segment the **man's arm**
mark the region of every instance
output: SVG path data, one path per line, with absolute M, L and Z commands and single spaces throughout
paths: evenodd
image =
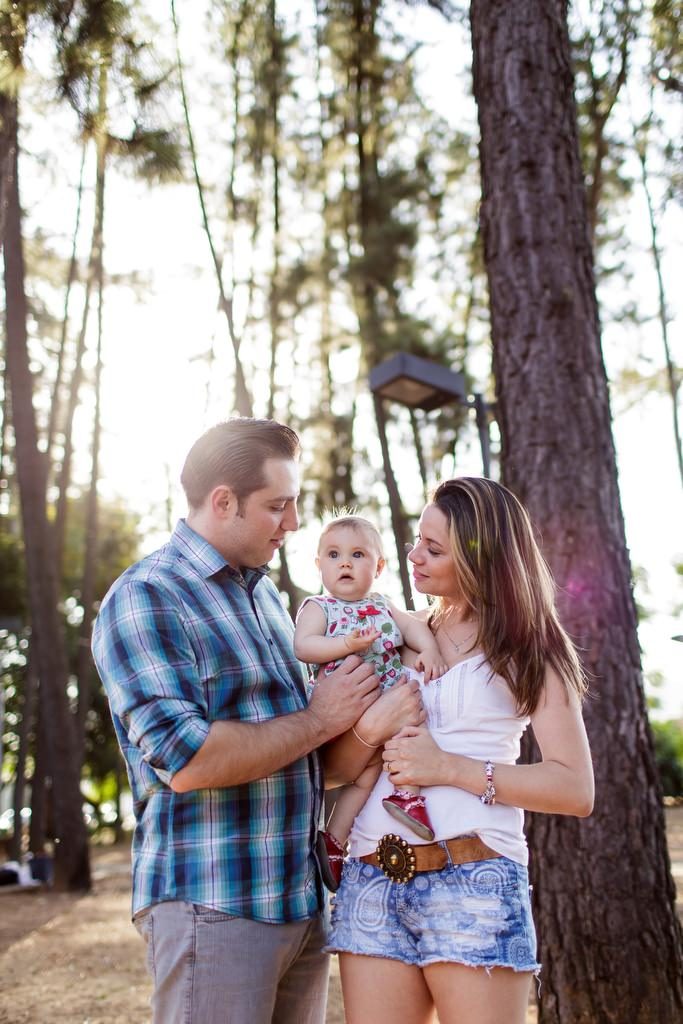
M 206 740 L 194 756 L 171 780 L 171 788 L 176 792 L 235 785 L 266 777 L 329 741 L 351 727 L 377 699 L 379 692 L 374 668 L 352 655 L 333 673 L 317 681 L 308 709 L 259 723 L 218 721 L 211 724 Z
M 257 723 L 222 721 L 210 723 L 205 691 L 197 672 L 196 657 L 171 592 L 142 580 L 122 585 L 103 606 L 94 628 L 93 653 L 113 711 L 126 731 L 129 742 L 141 752 L 145 761 L 163 782 L 178 791 L 236 784 L 270 775 L 348 728 L 373 702 L 379 693 L 374 670 L 354 656 L 347 659 L 339 669 L 317 685 L 307 709 Z
M 373 703 L 356 722 L 354 727 L 327 744 L 323 753 L 326 781 L 328 787 L 343 785 L 356 779 L 379 747 L 398 732 L 405 725 L 420 725 L 426 720 L 417 681 L 402 678 L 384 693 Z

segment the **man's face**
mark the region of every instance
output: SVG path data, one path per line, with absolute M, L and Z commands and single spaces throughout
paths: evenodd
M 220 545 L 216 545 L 233 567 L 255 568 L 270 561 L 276 550 L 282 546 L 287 532 L 297 531 L 299 525 L 297 502 L 300 488 L 298 463 L 294 461 L 271 458 L 264 463 L 263 470 L 265 486 L 251 493 L 239 506 L 233 495 L 220 528 Z

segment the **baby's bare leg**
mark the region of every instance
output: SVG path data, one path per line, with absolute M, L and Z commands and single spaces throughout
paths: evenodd
M 381 771 L 381 758 L 377 754 L 353 783 L 344 787 L 339 794 L 329 818 L 327 825 L 327 829 L 343 847 L 348 838 L 355 818 L 364 805 Z

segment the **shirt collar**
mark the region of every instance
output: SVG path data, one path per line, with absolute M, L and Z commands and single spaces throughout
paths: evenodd
M 270 567 L 266 565 L 253 568 L 248 568 L 243 571 L 233 566 L 218 552 L 216 548 L 187 524 L 186 520 L 181 518 L 178 522 L 169 542 L 183 557 L 189 560 L 197 571 L 206 579 L 226 569 L 231 577 L 248 582 L 254 577 L 258 578 L 270 572 Z

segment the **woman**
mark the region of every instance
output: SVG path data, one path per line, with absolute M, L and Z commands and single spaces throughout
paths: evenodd
M 524 1024 L 531 976 L 539 970 L 530 906 L 522 809 L 585 816 L 593 809 L 593 774 L 579 703 L 586 687 L 575 650 L 556 618 L 553 580 L 534 539 L 528 515 L 510 491 L 489 479 L 460 478 L 441 483 L 421 516 L 418 539 L 410 555 L 416 589 L 437 599 L 425 613 L 449 670 L 439 679 L 420 686 L 428 724 L 404 728 L 388 740 L 391 723 L 380 698 L 329 756 L 330 771 L 352 772 L 384 741 L 384 772 L 355 822 L 350 839 L 350 853 L 333 909 L 329 949 L 339 953 L 347 1024 L 428 1024 L 438 1015 L 439 1024 Z M 384 812 L 382 800 L 394 785 L 425 786 L 436 842 L 423 844 Z M 539 764 L 517 766 L 521 734 L 530 722 L 543 759 Z

